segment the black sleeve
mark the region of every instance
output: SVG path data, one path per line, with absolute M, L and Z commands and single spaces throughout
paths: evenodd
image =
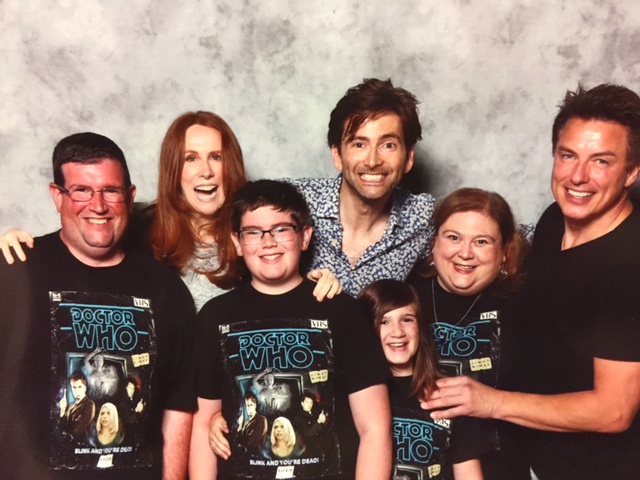
M 225 303 L 224 295 L 213 299 L 206 304 L 197 315 L 196 324 L 196 336 L 195 349 L 197 378 L 196 385 L 197 397 L 209 399 L 222 399 L 221 385 L 224 377 L 222 356 L 218 331 L 218 324 L 216 320 L 224 317 Z
M 347 393 L 350 394 L 378 384 L 386 384 L 390 377 L 390 371 L 379 340 L 371 323 L 365 317 L 358 304 L 354 301 L 344 308 L 344 318 L 340 319 L 348 326 L 345 331 L 346 345 L 345 366 L 347 389 Z

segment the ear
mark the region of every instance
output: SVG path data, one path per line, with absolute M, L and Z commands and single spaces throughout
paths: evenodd
M 131 185 L 128 190 L 128 198 L 127 198 L 129 213 L 131 214 L 133 210 L 134 203 L 135 197 L 137 190 L 135 185 Z
M 407 173 L 413 168 L 414 164 L 414 157 L 415 147 L 414 147 L 412 148 L 411 148 L 407 155 L 405 163 L 404 173 L 406 174 Z
M 64 199 L 63 198 L 64 193 L 60 190 L 56 184 L 52 182 L 49 186 L 50 193 L 54 202 L 55 205 L 58 212 L 61 212 L 62 204 Z
M 236 248 L 237 256 L 242 257 L 243 256 L 241 246 L 238 235 L 235 231 L 231 233 L 231 238 Z
M 309 247 L 313 232 L 313 228 L 310 226 L 305 226 L 302 230 L 302 246 L 301 250 L 306 251 Z
M 624 185 L 627 188 L 631 187 L 635 182 L 637 179 L 640 172 L 640 166 L 634 166 L 627 174 L 626 179 Z
M 331 149 L 332 156 L 334 167 L 340 172 L 342 172 L 343 167 L 342 165 L 342 161 L 340 152 L 337 146 L 332 146 Z

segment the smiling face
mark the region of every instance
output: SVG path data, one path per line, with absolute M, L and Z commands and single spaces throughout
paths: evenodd
M 408 305 L 387 312 L 381 319 L 379 333 L 381 342 L 385 356 L 390 366 L 394 376 L 408 376 L 413 374 L 414 362 L 414 358 L 418 350 L 420 339 L 420 335 L 418 321 L 414 305 Z
M 131 186 L 125 202 L 116 203 L 104 201 L 102 193 L 95 193 L 89 201 L 73 201 L 67 194 L 62 192 L 55 184 L 50 184 L 50 192 L 61 218 L 61 238 L 72 254 L 80 261 L 91 266 L 111 266 L 119 263 L 124 256 L 120 244 L 126 229 L 135 193 L 135 187 Z M 124 171 L 120 163 L 110 159 L 106 159 L 93 164 L 67 163 L 61 167 L 64 178 L 65 188 L 72 186 L 88 186 L 95 191 L 107 187 L 125 188 Z
M 433 249 L 433 259 L 438 276 L 438 282 L 448 292 L 463 296 L 474 295 L 481 292 L 497 279 L 500 273 L 501 265 L 505 260 L 505 250 L 498 225 L 493 219 L 484 213 L 472 211 L 454 213 L 443 223 L 437 234 Z
M 181 189 L 183 197 L 193 211 L 193 220 L 196 225 L 201 223 L 216 212 L 224 204 L 225 196 L 223 186 L 223 164 L 222 137 L 219 131 L 213 128 L 200 125 L 193 125 L 186 130 L 184 150 L 184 161 L 181 177 Z
M 551 185 L 553 194 L 561 209 L 568 225 L 580 228 L 589 228 L 598 236 L 604 234 L 622 212 L 629 209 L 628 190 L 638 176 L 638 166 L 629 170 L 627 162 L 628 136 L 627 128 L 617 123 L 574 118 L 569 120 L 560 132 L 554 156 L 554 162 Z
M 299 272 L 300 253 L 308 248 L 312 233 L 311 227 L 307 226 L 297 230 L 294 238 L 287 241 L 276 241 L 271 234 L 265 232 L 259 244 L 251 245 L 243 245 L 237 233 L 232 233 L 232 239 L 236 247 L 238 255 L 243 257 L 246 264 L 252 275 L 251 283 L 259 292 L 275 295 L 287 292 L 294 288 L 303 280 Z M 291 213 L 285 211 L 278 211 L 268 205 L 243 214 L 239 230 L 268 230 L 278 226 L 296 225 Z
M 376 118 L 365 121 L 351 140 L 343 139 L 340 149 L 332 146 L 332 153 L 334 165 L 343 175 L 341 194 L 351 195 L 365 203 L 379 201 L 386 202 L 393 190 L 400 182 L 404 175 L 412 168 L 414 155 L 413 149 L 407 152 L 404 141 L 402 123 L 398 115 L 389 113 Z

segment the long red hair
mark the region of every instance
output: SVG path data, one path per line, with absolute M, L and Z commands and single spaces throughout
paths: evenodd
M 239 264 L 236 251 L 231 239 L 230 205 L 237 190 L 246 183 L 246 178 L 241 148 L 235 135 L 227 123 L 219 116 L 209 112 L 199 111 L 184 113 L 171 124 L 164 138 L 160 154 L 158 192 L 154 219 L 151 227 L 149 239 L 155 258 L 179 270 L 183 269 L 192 255 L 201 233 L 211 235 L 217 244 L 220 267 L 214 272 L 204 272 L 212 283 L 222 288 L 231 288 L 237 284 L 241 278 L 242 268 Z M 223 174 L 222 182 L 225 200 L 221 208 L 208 218 L 204 225 L 197 232 L 191 221 L 193 211 L 182 195 L 181 186 L 181 178 L 184 161 L 186 129 L 194 125 L 200 125 L 212 128 L 220 132 L 222 140 Z

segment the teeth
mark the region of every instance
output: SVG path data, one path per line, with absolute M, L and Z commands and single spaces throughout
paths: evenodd
M 219 187 L 211 185 L 206 185 L 208 186 L 199 186 L 194 188 L 195 192 L 202 193 L 209 194 L 213 193 L 218 190 L 216 189 Z
M 381 181 L 384 177 L 384 175 L 380 174 L 368 174 L 364 173 L 366 174 L 361 174 L 361 178 L 366 181 Z
M 281 254 L 273 254 L 269 255 L 265 255 L 261 257 L 264 259 L 269 260 L 273 260 L 281 256 Z
M 87 219 L 89 223 L 96 225 L 102 225 L 107 223 L 107 219 L 97 219 L 89 218 L 91 219 Z
M 463 270 L 471 270 L 475 267 L 467 265 L 463 265 L 455 264 L 456 268 Z
M 568 191 L 570 195 L 571 195 L 578 198 L 585 198 L 593 195 L 593 193 L 589 192 L 582 192 L 569 189 Z

